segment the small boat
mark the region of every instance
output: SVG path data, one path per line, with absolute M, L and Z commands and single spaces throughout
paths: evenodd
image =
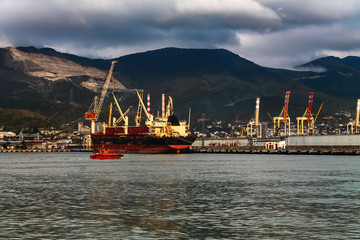
M 101 151 L 99 152 L 94 154 L 89 157 L 92 159 L 118 159 L 124 156 L 121 154 L 117 154 L 107 151 Z

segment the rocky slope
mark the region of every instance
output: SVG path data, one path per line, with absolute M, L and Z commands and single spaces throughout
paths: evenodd
M 76 63 L 67 59 L 56 56 L 47 55 L 39 53 L 25 52 L 19 50 L 15 48 L 8 48 L 9 54 L 10 52 L 12 62 L 15 64 L 19 64 L 22 66 L 22 70 L 27 74 L 31 76 L 45 79 L 51 81 L 66 80 L 71 81 L 72 78 L 77 77 L 84 76 L 88 76 L 89 80 L 80 83 L 80 85 L 92 91 L 97 92 L 99 87 L 101 87 L 103 82 L 98 80 L 105 78 L 106 72 L 102 70 L 92 67 L 86 67 Z M 113 76 L 111 85 L 115 88 L 122 89 L 126 88 Z

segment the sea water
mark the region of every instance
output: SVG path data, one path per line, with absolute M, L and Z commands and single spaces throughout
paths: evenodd
M 0 239 L 360 239 L 360 156 L 354 156 L 217 154 L 125 155 L 122 159 L 108 160 L 92 160 L 89 153 L 0 153 Z

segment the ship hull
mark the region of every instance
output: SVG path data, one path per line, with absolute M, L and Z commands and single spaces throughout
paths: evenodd
M 190 147 L 193 142 L 195 141 L 196 137 L 192 136 L 184 137 L 155 137 L 144 134 L 134 135 L 116 135 L 96 134 L 92 134 L 93 149 L 95 153 L 101 151 L 101 149 L 105 149 L 106 151 L 110 151 L 117 154 L 128 153 L 177 153 L 186 149 Z

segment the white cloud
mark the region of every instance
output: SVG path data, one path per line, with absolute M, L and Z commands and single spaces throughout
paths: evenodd
M 360 0 L 329 0 L 325 1 L 315 0 L 168 0 L 77 0 L 72 2 L 61 0 L 0 0 L 0 46 L 13 45 L 18 46 L 22 45 L 47 46 L 62 51 L 97 58 L 111 58 L 135 52 L 167 47 L 204 48 L 226 48 L 250 60 L 265 66 L 288 67 L 300 64 L 326 54 L 347 54 L 359 52 L 360 34 L 358 27 L 360 23 Z
M 279 32 L 264 34 L 239 32 L 238 37 L 241 42 L 241 46 L 236 52 L 243 56 L 248 58 L 263 66 L 292 68 L 297 65 L 325 56 L 331 52 L 335 57 L 339 51 L 345 54 L 357 53 L 360 49 L 360 30 L 356 29 L 348 29 L 343 26 L 335 24 L 327 27 L 319 26 L 311 26 L 287 30 Z
M 303 0 L 299 1 L 289 0 L 257 0 L 266 6 L 267 6 L 273 9 L 280 15 L 285 23 L 298 23 L 302 24 L 307 23 L 311 23 L 332 22 L 356 16 L 359 14 L 360 8 L 360 1 L 356 0 L 325 0 L 327 1 L 319 0 Z
M 179 13 L 188 14 L 190 13 L 195 14 L 219 14 L 224 15 L 228 14 L 235 15 L 246 15 L 250 17 L 255 17 L 257 18 L 279 20 L 279 18 L 275 12 L 269 8 L 263 6 L 257 2 L 253 0 L 244 0 L 240 1 L 236 0 L 178 0 L 176 6 Z

